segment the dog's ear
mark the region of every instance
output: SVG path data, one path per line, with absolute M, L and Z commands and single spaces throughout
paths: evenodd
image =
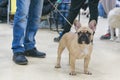
M 88 27 L 88 30 L 90 34 L 94 35 L 94 33 L 92 29 Z

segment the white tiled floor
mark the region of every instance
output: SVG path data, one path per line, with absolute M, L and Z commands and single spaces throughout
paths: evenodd
M 56 62 L 57 50 L 58 43 L 54 43 L 53 40 L 54 36 L 55 37 L 59 35 L 55 32 L 49 30 L 43 29 L 39 30 L 36 37 L 37 43 L 37 45 L 36 45 L 38 49 L 47 53 L 47 55 L 45 59 L 32 58 L 32 57 L 26 58 L 29 60 L 29 64 L 24 66 L 14 64 L 12 60 L 12 52 L 11 48 L 12 36 L 12 29 L 11 25 L 4 24 L 0 24 L 0 80 L 120 80 L 120 43 L 112 42 L 108 40 L 104 41 L 106 40 L 101 41 L 99 38 L 100 36 L 106 32 L 107 28 L 107 20 L 105 19 L 99 19 L 97 28 L 94 39 L 94 49 L 92 55 L 91 61 L 89 66 L 89 70 L 94 74 L 90 75 L 87 75 L 83 74 L 83 60 L 80 60 L 76 61 L 76 67 L 77 75 L 75 76 L 70 76 L 69 73 L 68 57 L 68 53 L 67 50 L 65 50 L 63 55 L 62 56 L 62 68 L 60 69 L 55 69 L 54 67 Z M 81 16 L 81 23 L 86 23 L 88 20 L 84 17 L 86 16 Z

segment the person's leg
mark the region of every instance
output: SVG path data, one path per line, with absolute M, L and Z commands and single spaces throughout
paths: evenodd
M 14 19 L 13 34 L 13 40 L 12 45 L 13 53 L 20 52 L 24 52 L 24 48 L 23 44 L 25 32 L 27 24 L 28 12 L 29 8 L 30 0 L 17 0 L 17 8 L 16 13 Z
M 36 44 L 35 37 L 37 31 L 39 27 L 41 15 L 42 14 L 43 0 L 31 0 L 29 11 L 28 19 L 26 31 L 25 35 L 24 44 L 25 50 L 25 54 L 26 56 L 37 57 L 44 58 L 46 54 L 42 52 L 40 52 L 36 49 L 35 44 Z
M 13 60 L 16 64 L 25 65 L 28 63 L 28 62 L 25 56 L 24 55 L 24 49 L 25 51 L 23 44 L 25 32 L 27 24 L 27 20 L 28 12 L 29 8 L 30 0 L 17 0 L 17 8 L 16 13 L 14 19 L 13 34 L 13 40 L 12 44 L 13 54 L 14 52 L 13 56 Z
M 68 14 L 67 19 L 72 25 L 74 20 L 76 18 L 79 12 L 81 7 L 82 7 L 82 4 L 86 1 L 84 0 L 71 0 L 71 4 L 69 13 Z M 70 31 L 71 26 L 67 21 L 64 27 L 63 34 L 65 34 L 65 33 Z
M 58 42 L 65 33 L 70 31 L 71 25 L 72 24 L 73 24 L 74 19 L 76 18 L 79 12 L 81 7 L 82 7 L 82 4 L 86 1 L 84 0 L 71 0 L 70 10 L 68 14 L 67 19 L 70 23 L 71 23 L 70 25 L 66 20 L 66 23 L 64 27 L 63 26 L 64 29 L 62 33 L 58 38 L 54 38 L 54 41 L 57 42 Z
M 108 30 L 106 34 L 103 35 L 99 38 L 102 40 L 109 40 L 111 37 L 110 27 L 108 25 Z M 113 29 L 113 35 L 116 36 L 115 29 Z
M 35 42 L 36 44 L 35 40 L 35 36 L 37 31 L 39 27 L 41 15 L 42 12 L 43 0 L 31 0 L 31 4 L 30 5 L 28 19 L 26 31 L 25 36 L 24 42 L 25 50 L 27 50 L 35 48 Z
M 116 4 L 116 0 L 112 0 L 112 1 L 106 0 L 106 2 L 107 4 L 106 4 L 106 8 L 105 8 L 106 13 L 108 14 L 110 10 L 112 10 L 115 7 L 115 4 Z M 111 38 L 111 34 L 110 34 L 110 27 L 108 26 L 108 30 L 107 33 L 105 35 L 103 35 L 100 37 L 101 40 L 106 40 L 106 39 L 110 39 Z M 114 33 L 114 36 L 116 36 L 116 34 Z M 114 32 L 115 32 L 115 31 Z
M 99 16 L 105 18 L 107 17 L 103 7 L 101 3 L 100 4 L 99 2 L 98 7 Z

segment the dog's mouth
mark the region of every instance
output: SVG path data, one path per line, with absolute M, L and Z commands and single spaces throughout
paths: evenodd
M 90 39 L 91 33 L 87 31 L 88 32 L 78 32 L 78 43 L 81 44 L 88 44 L 92 41 Z

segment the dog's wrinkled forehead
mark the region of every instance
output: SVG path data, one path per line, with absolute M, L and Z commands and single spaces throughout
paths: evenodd
M 84 33 L 88 32 L 92 34 L 93 34 L 93 31 L 88 27 L 81 27 L 77 30 L 78 34 L 80 32 Z

